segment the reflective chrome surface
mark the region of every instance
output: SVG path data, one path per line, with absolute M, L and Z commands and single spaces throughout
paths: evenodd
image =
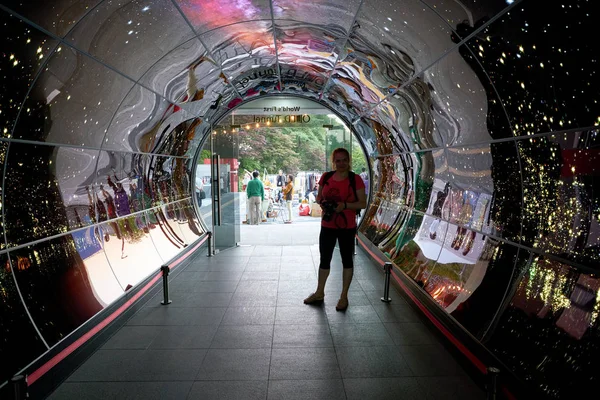
M 0 255 L 4 268 L 0 280 L 2 342 L 0 356 L 14 359 L 14 348 L 24 348 L 14 367 L 27 364 L 201 235 L 205 228 L 191 202 L 191 166 L 212 126 L 243 102 L 268 95 L 291 95 L 315 100 L 351 124 L 366 151 L 372 171 L 371 207 L 365 211 L 361 231 L 392 260 L 397 271 L 408 275 L 464 328 L 487 345 L 502 362 L 553 398 L 564 397 L 597 383 L 599 287 L 596 283 L 600 261 L 600 229 L 597 41 L 591 29 L 597 17 L 588 1 L 546 2 L 539 0 L 466 2 L 431 0 L 395 2 L 320 0 L 307 3 L 284 0 L 84 1 L 4 1 L 0 13 L 5 30 L 2 65 L 0 160 L 3 164 Z M 532 350 L 555 344 L 545 357 Z M 15 371 L 1 369 L 0 383 Z M 83 299 L 75 306 L 68 304 L 71 295 Z

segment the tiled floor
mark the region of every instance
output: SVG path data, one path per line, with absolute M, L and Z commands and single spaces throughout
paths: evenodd
M 391 288 L 392 303 L 381 303 L 383 275 L 360 250 L 355 259 L 355 277 L 350 292 L 350 306 L 345 313 L 336 312 L 335 307 L 341 288 L 341 265 L 339 254 L 335 256 L 323 306 L 306 306 L 301 301 L 315 288 L 318 265 L 318 224 L 300 222 L 289 225 L 267 225 L 242 227 L 242 242 L 249 245 L 222 252 L 211 258 L 199 253 L 192 264 L 172 280 L 170 288 L 172 305 L 160 306 L 161 296 L 153 298 L 54 392 L 52 399 L 389 399 L 484 399 L 484 393 L 474 385 L 451 355 L 443 348 L 409 305 Z

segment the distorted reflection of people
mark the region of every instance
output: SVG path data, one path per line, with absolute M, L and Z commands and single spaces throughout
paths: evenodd
M 336 170 L 321 175 L 317 197 L 317 202 L 321 205 L 322 213 L 321 229 L 319 239 L 320 260 L 317 290 L 304 300 L 304 304 L 311 304 L 318 303 L 324 300 L 326 282 L 330 272 L 331 262 L 336 243 L 338 243 L 343 266 L 342 283 L 342 290 L 336 306 L 336 311 L 344 311 L 349 306 L 348 293 L 353 275 L 353 255 L 355 243 L 357 210 L 365 209 L 366 205 L 365 185 L 361 177 L 350 170 L 351 166 L 350 154 L 345 148 L 337 148 L 332 153 L 332 163 Z M 351 184 L 350 179 L 354 179 L 354 190 Z

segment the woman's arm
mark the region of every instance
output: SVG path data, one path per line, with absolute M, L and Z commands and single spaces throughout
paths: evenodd
M 358 201 L 350 203 L 345 203 L 346 207 L 346 209 L 358 210 L 366 208 L 366 196 L 365 189 L 363 188 L 361 189 L 357 189 L 356 193 L 358 198 Z

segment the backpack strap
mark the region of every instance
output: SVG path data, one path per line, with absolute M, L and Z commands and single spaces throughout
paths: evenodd
M 330 171 L 326 173 L 325 173 L 323 177 L 323 179 L 322 186 L 326 185 L 328 180 L 332 177 L 335 172 L 336 171 Z

